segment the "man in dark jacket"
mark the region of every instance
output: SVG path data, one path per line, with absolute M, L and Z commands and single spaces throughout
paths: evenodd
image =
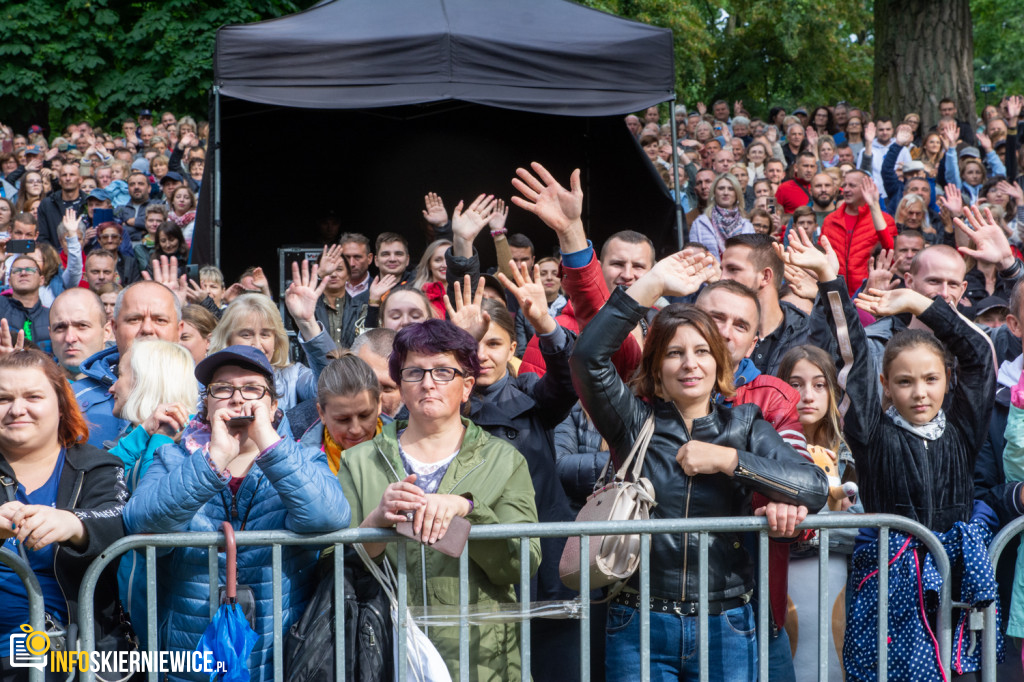
M 62 165 L 59 177 L 61 191 L 47 196 L 40 204 L 38 208 L 38 218 L 39 240 L 49 244 L 59 250 L 61 246 L 59 241 L 57 228 L 62 221 L 67 210 L 74 209 L 77 215 L 81 215 L 84 210 L 86 197 L 79 189 L 81 182 L 81 178 L 78 166 L 72 163 Z
M 39 265 L 31 256 L 23 255 L 15 258 L 11 265 L 10 279 L 11 293 L 0 297 L 0 317 L 6 321 L 11 331 L 13 337 L 19 332 L 23 330 L 25 339 L 33 342 L 49 353 L 49 310 L 40 303 L 39 290 L 42 285 L 42 273 Z

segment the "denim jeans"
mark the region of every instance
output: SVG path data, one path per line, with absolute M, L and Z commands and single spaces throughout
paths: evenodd
M 757 678 L 757 648 L 755 619 L 752 607 L 748 604 L 709 618 L 709 679 L 718 682 L 749 682 Z M 671 680 L 699 680 L 698 617 L 652 612 L 650 614 L 650 669 L 652 681 Z M 608 607 L 606 650 L 606 677 L 608 681 L 636 682 L 640 677 L 641 662 L 640 651 L 640 615 L 638 610 L 613 602 Z

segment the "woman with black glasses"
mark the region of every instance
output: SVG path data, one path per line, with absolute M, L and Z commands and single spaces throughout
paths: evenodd
M 206 388 L 200 414 L 187 425 L 178 443 L 161 446 L 124 511 L 125 526 L 130 533 L 219 531 L 223 521 L 229 521 L 236 530 L 288 530 L 299 533 L 323 533 L 345 528 L 349 522 L 349 507 L 322 451 L 295 443 L 275 397 L 274 369 L 261 349 L 235 345 L 210 355 L 195 368 L 195 376 Z M 150 643 L 152 650 L 194 651 L 210 619 L 208 553 L 204 548 L 176 548 L 169 559 L 159 563 L 160 644 Z M 273 587 L 271 547 L 242 546 L 237 551 L 238 584 L 253 588 L 257 640 L 246 665 L 253 681 L 272 679 L 274 650 L 272 593 Z M 282 548 L 282 610 L 284 631 L 301 616 L 316 584 L 315 570 L 319 549 L 311 546 L 292 546 Z M 225 585 L 225 565 L 222 559 L 220 582 Z

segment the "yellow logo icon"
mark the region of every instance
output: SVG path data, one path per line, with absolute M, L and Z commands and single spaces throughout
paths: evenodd
M 34 631 L 30 625 L 23 623 L 20 627 L 26 634 L 25 643 L 25 647 L 29 654 L 36 656 L 40 656 L 46 654 L 52 645 L 47 634 L 41 631 Z

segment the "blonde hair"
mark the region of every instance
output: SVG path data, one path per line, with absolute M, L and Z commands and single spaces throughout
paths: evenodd
M 191 354 L 183 347 L 175 343 L 159 340 L 138 340 L 130 348 L 130 366 L 134 384 L 119 416 L 138 426 L 153 413 L 159 405 L 167 403 L 181 403 L 192 413 L 198 404 L 199 396 L 198 383 L 194 375 L 194 363 Z
M 416 288 L 420 288 L 428 282 L 432 281 L 432 275 L 430 267 L 430 263 L 436 250 L 443 245 L 450 247 L 452 242 L 445 239 L 440 239 L 432 242 L 428 245 L 415 271 L 412 285 Z
M 251 316 L 256 315 L 273 328 L 275 340 L 273 353 L 270 362 L 273 367 L 282 369 L 290 365 L 289 356 L 289 340 L 280 314 L 271 299 L 262 294 L 248 293 L 237 297 L 226 309 L 219 323 L 210 338 L 209 355 L 221 350 L 231 345 L 230 339 L 236 330 Z

